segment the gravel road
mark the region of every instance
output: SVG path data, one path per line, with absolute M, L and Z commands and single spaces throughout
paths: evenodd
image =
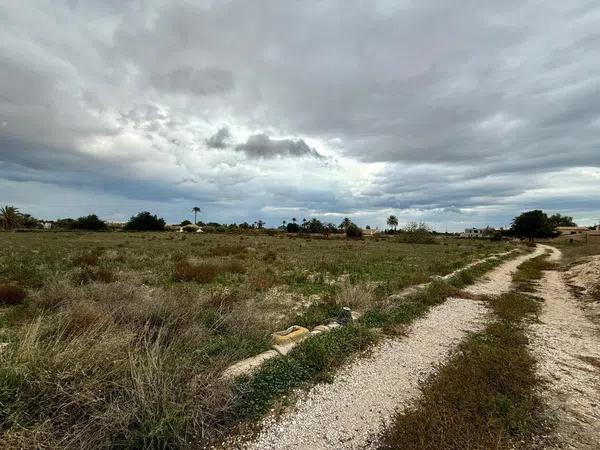
M 375 447 L 379 435 L 390 424 L 395 412 L 419 395 L 419 382 L 432 373 L 437 365 L 444 362 L 451 352 L 468 333 L 481 330 L 487 322 L 488 310 L 484 303 L 465 299 L 450 298 L 442 304 L 432 308 L 426 316 L 414 322 L 405 337 L 386 340 L 377 346 L 368 356 L 357 359 L 337 372 L 334 382 L 330 384 L 319 384 L 303 395 L 293 408 L 279 417 L 267 417 L 263 422 L 262 430 L 252 442 L 230 442 L 232 448 L 259 449 L 360 449 Z M 520 263 L 545 252 L 538 248 L 533 252 L 502 264 L 494 270 L 489 278 L 471 288 L 479 294 L 496 295 L 511 289 L 510 277 Z

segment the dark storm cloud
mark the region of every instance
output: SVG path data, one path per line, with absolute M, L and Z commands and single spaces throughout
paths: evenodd
M 260 7 L 243 0 L 196 2 L 46 2 L 31 0 L 0 4 L 0 178 L 22 182 L 29 179 L 73 189 L 83 186 L 132 198 L 210 198 L 230 216 L 232 211 L 293 207 L 335 213 L 418 208 L 453 217 L 494 207 L 493 220 L 529 205 L 573 209 L 588 217 L 598 215 L 599 205 L 581 198 L 600 177 L 577 175 L 580 168 L 600 168 L 600 113 L 596 99 L 600 93 L 600 4 L 586 1 L 559 2 L 472 0 L 462 2 L 375 0 L 349 3 L 342 0 L 294 2 L 266 1 Z M 555 184 L 555 192 L 547 189 L 565 172 L 571 173 L 568 183 Z M 337 165 L 321 164 L 330 157 L 342 161 Z M 243 143 L 233 136 L 251 136 Z
M 235 146 L 235 150 L 243 152 L 251 158 L 295 157 L 299 157 L 306 156 L 316 158 L 321 158 L 321 156 L 315 149 L 308 146 L 304 140 L 300 139 L 295 140 L 291 139 L 272 139 L 267 135 L 263 133 L 248 137 L 246 142 Z
M 221 149 L 225 148 L 229 146 L 229 139 L 231 138 L 231 134 L 228 127 L 222 127 L 213 135 L 206 140 L 207 147 L 215 149 Z

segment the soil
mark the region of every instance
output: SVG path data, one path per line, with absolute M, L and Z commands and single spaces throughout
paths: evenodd
M 541 394 L 545 400 L 549 412 L 556 420 L 556 427 L 551 446 L 555 448 L 574 449 L 600 449 L 600 330 L 582 307 L 582 301 L 576 298 L 569 289 L 561 272 L 547 271 L 540 281 L 537 293 L 544 301 L 539 317 L 539 322 L 530 326 L 530 347 L 538 362 L 539 374 L 546 382 Z M 589 268 L 575 268 L 567 275 L 574 284 L 586 289 L 595 278 L 587 276 L 590 272 Z M 554 260 L 560 258 L 560 253 L 556 249 L 553 253 Z

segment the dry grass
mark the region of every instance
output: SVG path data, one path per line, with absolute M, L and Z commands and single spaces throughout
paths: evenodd
M 213 262 L 193 262 L 186 260 L 178 262 L 175 267 L 174 276 L 175 280 L 180 281 L 192 281 L 200 283 L 209 283 L 215 280 L 219 275 L 227 273 L 245 273 L 246 270 L 243 264 L 238 261 Z
M 219 377 L 223 369 L 234 362 L 267 350 L 269 333 L 295 323 L 311 326 L 335 316 L 342 305 L 365 310 L 377 307 L 383 297 L 401 287 L 428 278 L 431 269 L 447 263 L 452 266 L 504 249 L 496 244 L 448 242 L 448 253 L 441 254 L 433 247 L 377 241 L 286 239 L 264 236 L 211 236 L 150 233 L 34 233 L 15 235 L 0 234 L 0 283 L 26 287 L 29 298 L 22 306 L 9 310 L 3 323 L 8 345 L 0 356 L 0 448 L 199 448 L 209 444 L 231 426 L 231 408 L 239 398 Z M 328 282 L 347 272 L 352 274 L 352 282 Z M 308 275 L 316 273 L 323 275 L 312 280 Z M 305 300 L 320 298 L 312 303 Z

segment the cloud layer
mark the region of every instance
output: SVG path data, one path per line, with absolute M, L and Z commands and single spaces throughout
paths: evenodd
M 266 220 L 273 225 L 290 216 L 317 216 L 330 221 L 349 214 L 362 224 L 381 225 L 392 211 L 404 219 L 430 220 L 439 228 L 458 229 L 467 225 L 506 224 L 518 211 L 536 206 L 573 215 L 581 222 L 594 223 L 600 216 L 600 202 L 593 196 L 600 186 L 600 113 L 596 100 L 600 86 L 600 8 L 595 2 L 477 1 L 458 4 L 434 1 L 311 2 L 262 2 L 261 7 L 241 0 L 202 2 L 64 2 L 39 0 L 0 4 L 0 180 L 3 203 L 15 203 L 30 212 L 50 218 L 96 212 L 110 218 L 125 218 L 144 206 L 179 222 L 196 203 L 214 220 Z

